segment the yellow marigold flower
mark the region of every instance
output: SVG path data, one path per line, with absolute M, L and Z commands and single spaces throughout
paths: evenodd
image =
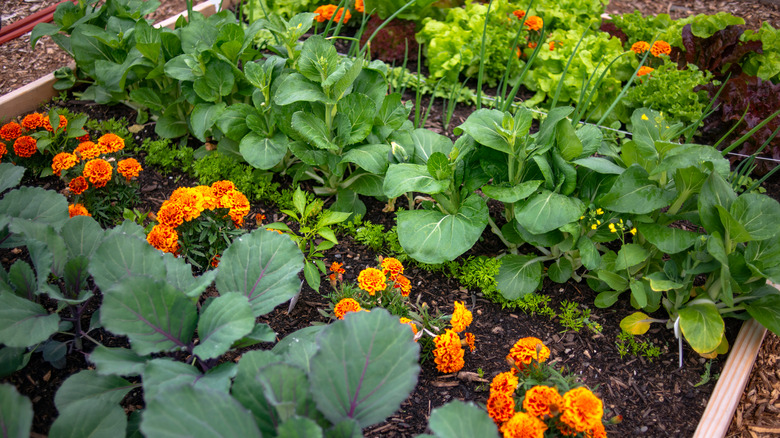
M 117 172 L 121 175 L 125 177 L 128 182 L 133 178 L 138 176 L 143 169 L 138 161 L 134 158 L 130 158 L 119 161 L 117 167 Z
M 201 195 L 198 199 L 199 202 L 198 209 L 202 211 L 209 210 L 213 210 L 218 207 L 219 201 L 214 195 L 214 191 L 210 186 L 200 185 L 202 186 L 197 186 L 193 189 Z
M 79 203 L 68 205 L 69 217 L 80 216 L 87 216 L 91 217 L 91 215 L 88 211 L 82 204 Z
M 364 12 L 364 1 L 362 0 L 356 0 L 355 3 L 355 10 L 358 12 Z
M 181 187 L 174 190 L 169 199 L 171 201 L 180 204 L 184 212 L 183 220 L 188 222 L 200 216 L 202 212 L 201 207 L 203 206 L 202 195 L 191 187 Z M 220 205 L 220 207 L 231 208 L 228 206 L 224 206 Z
M 632 235 L 636 235 L 637 231 L 637 230 L 635 227 L 631 229 L 630 232 Z
M 561 421 L 574 430 L 578 432 L 584 432 L 595 427 L 600 424 L 603 414 L 603 405 L 601 400 L 597 397 L 586 387 L 579 387 L 569 391 L 563 396 Z
M 419 332 L 416 325 L 411 319 L 403 317 L 401 317 L 398 321 L 402 324 L 406 324 L 410 325 L 415 336 Z
M 556 415 L 559 411 L 563 400 L 555 387 L 541 385 L 537 385 L 526 391 L 525 397 L 523 401 L 523 409 L 529 414 L 541 419 L 545 419 Z
M 500 429 L 504 438 L 544 438 L 544 433 L 548 427 L 543 421 L 524 412 L 517 412 Z
M 518 20 L 522 20 L 525 16 L 526 15 L 525 11 L 521 10 L 515 10 L 514 12 L 513 10 L 513 14 Z
M 100 148 L 102 153 L 107 154 L 116 152 L 123 149 L 125 146 L 124 140 L 120 137 L 112 133 L 107 133 L 99 138 L 97 143 Z
M 501 425 L 513 417 L 515 413 L 515 401 L 511 394 L 508 394 L 499 392 L 493 393 L 491 392 L 486 404 L 487 411 L 489 415 L 497 425 Z
M 411 284 L 408 278 L 404 276 L 399 274 L 394 281 L 394 288 L 400 289 L 402 296 L 406 297 L 410 294 L 411 290 Z
M 457 333 L 451 329 L 447 329 L 444 333 L 437 336 L 434 340 L 435 348 L 433 352 L 437 368 L 440 372 L 445 373 L 457 372 L 462 369 L 465 363 L 463 358 L 465 353 L 461 345 L 460 339 Z
M 384 274 L 380 270 L 373 268 L 366 268 L 358 274 L 358 284 L 361 289 L 373 296 L 377 292 L 383 291 L 386 287 L 386 279 Z
M 616 233 L 617 230 L 616 229 L 615 225 L 613 223 L 609 223 L 609 229 L 611 233 Z
M 185 211 L 182 205 L 176 202 L 170 200 L 166 200 L 159 209 L 156 216 L 159 223 L 175 229 L 184 222 Z
M 27 158 L 33 155 L 37 152 L 37 140 L 32 137 L 28 136 L 19 136 L 15 141 L 13 145 L 14 153 L 19 157 Z
M 542 18 L 539 17 L 534 15 L 535 16 L 529 16 L 527 20 L 523 23 L 528 29 L 530 31 L 535 31 L 540 30 L 543 26 L 543 22 Z
M 470 352 L 474 352 L 475 350 L 475 341 L 476 339 L 474 334 L 470 333 L 465 333 L 464 336 L 464 341 L 466 346 L 468 346 Z
M 50 132 L 55 132 L 51 124 L 48 116 L 44 116 L 42 122 L 41 126 L 45 129 Z M 65 116 L 59 114 L 59 122 L 57 130 L 64 129 L 67 127 L 68 122 Z
M 69 183 L 69 190 L 75 195 L 80 195 L 88 188 L 88 184 L 86 180 L 82 175 L 72 179 Z
M 391 257 L 387 257 L 389 258 L 384 258 L 381 262 L 382 271 L 384 275 L 388 276 L 391 281 L 395 280 L 395 276 L 396 277 L 404 272 L 404 268 L 400 261 Z
M 62 170 L 66 170 L 71 168 L 76 165 L 78 161 L 76 156 L 73 154 L 65 152 L 58 153 L 53 159 L 51 167 L 55 175 L 60 176 Z
M 521 370 L 528 365 L 534 360 L 541 363 L 546 361 L 549 357 L 550 351 L 548 347 L 544 345 L 540 339 L 533 337 L 527 337 L 519 340 L 514 344 L 506 358 L 509 363 L 514 365 Z
M 236 190 L 235 184 L 230 181 L 226 180 L 217 181 L 212 184 L 211 187 L 214 192 L 214 196 L 219 199 L 223 196 L 230 191 Z
M 667 42 L 660 40 L 656 40 L 650 49 L 651 54 L 656 57 L 659 57 L 663 55 L 669 55 L 671 51 L 671 46 Z
M 83 176 L 89 179 L 93 186 L 99 188 L 105 186 L 112 176 L 113 170 L 112 166 L 106 161 L 102 159 L 94 159 L 87 162 L 83 170 Z
M 174 253 L 179 249 L 178 240 L 178 232 L 173 228 L 162 224 L 158 224 L 151 230 L 147 237 L 147 242 L 151 244 L 155 248 L 164 252 L 170 253 Z
M 637 54 L 642 54 L 646 52 L 650 47 L 650 46 L 647 42 L 643 41 L 638 41 L 631 46 L 631 50 Z
M 653 72 L 655 70 L 651 67 L 645 66 L 641 66 L 637 73 L 637 77 L 641 77 L 642 76 L 647 75 Z
M 465 330 L 471 323 L 473 319 L 472 314 L 469 310 L 467 310 L 463 302 L 459 302 L 455 301 L 455 308 L 451 320 L 451 324 L 454 331 L 459 333 Z
M 219 203 L 226 207 L 229 205 L 229 215 L 233 221 L 236 227 L 242 226 L 244 218 L 249 212 L 250 208 L 249 202 L 245 195 L 236 190 L 233 190 L 224 195 L 220 200 Z
M 76 155 L 79 160 L 88 160 L 96 158 L 101 155 L 101 150 L 99 146 L 93 142 L 89 141 L 81 142 L 78 147 L 74 150 L 74 154 Z
M 20 136 L 22 132 L 22 127 L 18 123 L 14 122 L 10 122 L 0 127 L 0 136 L 3 140 L 8 141 L 14 140 Z
M 28 130 L 34 130 L 42 126 L 44 122 L 44 116 L 41 114 L 36 112 L 36 113 L 29 114 L 23 118 L 22 123 L 21 122 L 22 127 Z
M 362 310 L 361 307 L 357 301 L 351 298 L 344 298 L 337 303 L 334 308 L 334 314 L 338 319 L 343 320 L 346 313 L 352 312 L 356 312 Z
M 490 386 L 490 391 L 491 395 L 494 393 L 501 393 L 510 395 L 514 394 L 515 391 L 519 382 L 518 378 L 512 371 L 508 371 L 496 375 L 493 379 Z

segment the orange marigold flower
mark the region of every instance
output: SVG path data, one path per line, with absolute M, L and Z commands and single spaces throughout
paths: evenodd
M 343 264 L 337 262 L 333 262 L 330 267 L 329 270 L 335 273 L 340 273 L 342 274 L 346 272 L 343 268 Z
M 574 430 L 578 432 L 583 432 L 593 428 L 600 424 L 603 414 L 603 405 L 601 400 L 597 397 L 586 387 L 579 387 L 569 391 L 563 396 L 561 421 Z
M 381 261 L 381 265 L 383 274 L 387 275 L 392 282 L 396 277 L 404 272 L 404 268 L 400 261 L 391 257 L 387 257 L 389 258 L 385 258 Z
M 80 142 L 85 142 L 90 140 L 90 136 L 89 133 L 87 133 L 82 136 L 76 137 L 76 140 Z
M 549 50 L 552 51 L 555 49 L 555 42 L 553 41 L 552 40 L 549 44 Z
M 159 223 L 174 228 L 182 224 L 184 220 L 185 212 L 181 204 L 167 200 L 166 200 L 159 209 L 156 216 Z
M 45 129 L 50 132 L 55 132 L 51 124 L 49 116 L 44 116 L 41 126 Z M 59 115 L 59 122 L 57 130 L 64 129 L 67 127 L 68 121 L 64 115 Z
M 514 344 L 506 358 L 508 362 L 512 363 L 518 368 L 522 370 L 525 366 L 529 364 L 534 360 L 538 362 L 544 362 L 549 358 L 550 352 L 549 348 L 544 345 L 538 338 L 532 337 L 527 337 L 519 340 Z
M 100 148 L 102 153 L 107 154 L 116 152 L 123 149 L 125 146 L 124 139 L 112 133 L 107 133 L 99 138 L 97 143 Z
M 80 195 L 88 188 L 88 184 L 86 180 L 83 176 L 79 176 L 72 179 L 69 183 L 69 189 L 72 193 L 76 195 Z
M 335 16 L 334 21 L 338 23 L 342 21 L 342 14 L 343 16 L 343 23 L 346 24 L 349 20 L 351 18 L 351 14 L 349 10 L 344 8 L 339 8 Z
M 530 31 L 535 31 L 540 30 L 543 26 L 543 21 L 541 17 L 535 16 L 529 16 L 527 20 L 523 23 L 528 29 Z
M 637 54 L 642 54 L 646 52 L 650 47 L 650 46 L 647 42 L 643 41 L 638 41 L 632 45 L 630 50 L 636 53 Z
M 499 392 L 493 393 L 491 391 L 491 394 L 487 401 L 486 407 L 489 415 L 498 426 L 512 418 L 515 413 L 514 409 L 515 407 L 515 401 L 511 394 L 508 394 Z
M 214 191 L 210 186 L 200 185 L 202 186 L 197 186 L 193 189 L 201 195 L 198 199 L 199 202 L 198 209 L 202 211 L 209 210 L 214 210 L 219 204 L 219 199 L 215 198 Z
M 10 122 L 0 127 L 0 138 L 6 141 L 14 140 L 20 136 L 22 132 L 22 127 L 18 123 L 14 122 Z
M 236 190 L 235 184 L 230 181 L 226 180 L 217 181 L 212 184 L 211 187 L 214 193 L 214 195 L 218 200 L 223 196 L 230 191 Z
M 74 154 L 76 155 L 79 160 L 90 160 L 96 158 L 101 155 L 101 150 L 99 146 L 93 142 L 89 141 L 85 141 L 80 143 L 78 147 L 74 150 Z
M 519 382 L 518 377 L 510 371 L 497 374 L 493 379 L 490 386 L 490 391 L 491 395 L 495 393 L 501 393 L 509 395 L 513 394 L 515 391 Z
M 23 118 L 21 123 L 22 127 L 28 130 L 33 130 L 43 126 L 44 120 L 44 116 L 41 114 L 36 112 L 36 113 L 29 114 Z
M 338 319 L 343 320 L 346 313 L 353 312 L 358 312 L 362 309 L 358 302 L 351 298 L 344 298 L 337 303 L 334 308 L 334 314 Z
M 73 154 L 65 152 L 61 152 L 56 155 L 52 160 L 52 165 L 51 165 L 54 175 L 60 176 L 62 170 L 66 170 L 71 168 L 76 165 L 78 161 L 77 157 Z
M 83 176 L 89 179 L 90 183 L 97 188 L 104 187 L 111 178 L 113 170 L 112 166 L 105 160 L 101 159 L 94 159 L 87 162 L 83 171 Z
M 394 288 L 400 289 L 402 297 L 407 297 L 411 291 L 411 284 L 408 278 L 404 276 L 399 274 L 394 280 Z
M 471 333 L 465 333 L 464 336 L 464 341 L 467 346 L 468 346 L 470 352 L 474 352 L 475 350 L 475 340 L 476 340 L 475 336 Z
M 0 142 L 0 162 L 2 159 L 2 157 L 8 153 L 7 149 L 4 143 Z
M 27 136 L 19 136 L 15 141 L 13 145 L 14 152 L 17 156 L 26 158 L 34 155 L 37 151 L 37 141 L 33 137 Z
M 402 324 L 409 324 L 412 329 L 414 335 L 418 334 L 418 330 L 416 325 L 411 319 L 403 317 L 401 317 L 398 321 Z
M 602 422 L 598 422 L 594 427 L 586 432 L 585 437 L 588 438 L 607 438 L 606 430 Z
M 264 214 L 258 213 L 255 215 L 255 219 L 257 226 L 263 225 L 262 224 L 262 223 L 266 218 L 266 216 Z
M 373 296 L 377 292 L 383 291 L 386 287 L 386 278 L 382 271 L 374 268 L 366 268 L 358 274 L 358 284 L 361 289 Z
M 87 216 L 91 217 L 91 215 L 88 211 L 82 204 L 79 203 L 68 205 L 69 217 L 80 216 Z
M 211 259 L 210 264 L 212 267 L 217 268 L 219 264 L 221 256 L 220 254 L 217 254 Z
M 179 248 L 177 231 L 173 228 L 162 224 L 157 224 L 147 236 L 147 242 L 151 244 L 155 248 L 164 252 L 175 253 Z
M 537 47 L 537 43 L 535 42 L 529 42 L 528 44 L 528 48 L 533 49 L 535 49 Z
M 638 77 L 646 75 L 654 71 L 654 69 L 650 67 L 646 66 L 641 66 L 637 73 L 637 75 Z
M 671 52 L 671 46 L 667 42 L 660 40 L 656 40 L 650 49 L 651 54 L 656 57 L 659 57 L 663 55 L 669 55 Z
M 181 187 L 174 190 L 169 199 L 171 201 L 179 204 L 184 212 L 183 220 L 188 222 L 200 216 L 203 210 L 201 208 L 203 205 L 202 194 L 190 187 Z
M 548 427 L 543 421 L 524 412 L 517 412 L 500 429 L 504 438 L 544 438 L 544 433 Z
M 559 411 L 563 400 L 555 387 L 541 385 L 537 385 L 526 391 L 525 397 L 523 401 L 523 409 L 530 415 L 543 419 L 556 415 Z
M 463 358 L 465 353 L 461 345 L 460 339 L 457 333 L 451 329 L 447 329 L 444 333 L 439 335 L 434 339 L 435 347 L 433 352 L 437 368 L 440 372 L 445 373 L 457 372 L 463 368 L 464 362 Z
M 455 332 L 461 332 L 465 330 L 471 323 L 473 319 L 472 314 L 469 310 L 467 310 L 463 302 L 459 302 L 455 301 L 455 308 L 451 320 L 451 324 Z
M 513 10 L 513 14 L 518 20 L 522 20 L 525 16 L 526 15 L 525 11 L 521 10 L 515 10 L 514 12 Z
M 125 177 L 128 182 L 133 178 L 138 176 L 143 169 L 140 164 L 135 158 L 129 158 L 119 161 L 117 167 L 117 172 L 121 175 Z
M 356 0 L 355 3 L 355 10 L 358 12 L 364 12 L 364 1 L 362 0 Z
M 217 205 L 225 208 L 229 208 L 229 215 L 237 227 L 243 226 L 244 217 L 249 213 L 250 207 L 249 202 L 245 195 L 236 190 L 234 190 L 227 193 L 221 197 Z
M 316 21 L 321 23 L 330 20 L 333 15 L 336 11 L 338 7 L 335 5 L 330 4 L 328 5 L 324 5 L 317 8 L 314 12 L 316 14 L 315 19 Z

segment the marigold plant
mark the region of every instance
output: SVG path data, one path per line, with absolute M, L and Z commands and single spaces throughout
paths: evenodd
M 646 52 L 650 47 L 650 46 L 647 42 L 643 41 L 638 41 L 632 45 L 630 50 L 640 55 Z
M 492 381 L 490 386 L 490 390 L 491 394 L 496 393 L 513 394 L 515 391 L 519 382 L 519 380 L 516 374 L 509 371 L 503 372 L 495 376 Z
M 515 412 L 515 402 L 512 394 L 497 392 L 495 393 L 491 392 L 491 394 L 487 401 L 486 407 L 489 415 L 498 426 L 506 422 L 514 416 Z
M 561 421 L 574 430 L 578 432 L 584 432 L 594 428 L 597 424 L 601 422 L 603 414 L 603 403 L 587 387 L 577 387 L 565 393 L 562 399 L 562 410 Z
M 56 131 L 64 130 L 68 126 L 68 121 L 65 116 L 60 114 L 58 117 L 59 121 Z M 50 132 L 54 132 L 56 130 L 52 126 L 49 117 L 44 116 L 42 122 L 41 126 L 46 130 Z
M 364 12 L 364 1 L 362 0 L 356 0 L 355 3 L 355 10 L 358 12 Z
M 34 130 L 39 128 L 43 126 L 44 122 L 44 116 L 41 114 L 36 112 L 36 113 L 29 114 L 24 117 L 21 124 L 24 129 L 28 130 Z
M 549 357 L 550 351 L 548 347 L 544 345 L 542 341 L 534 337 L 527 337 L 519 340 L 514 344 L 506 358 L 509 363 L 514 365 L 517 369 L 521 370 L 533 361 L 541 363 L 546 361 Z
M 90 216 L 91 218 L 91 215 L 88 211 L 82 204 L 77 203 L 75 204 L 68 205 L 69 217 L 82 216 Z
M 13 149 L 15 154 L 19 157 L 28 158 L 34 155 L 37 151 L 37 140 L 30 136 L 21 136 L 16 139 L 13 145 Z
M 361 289 L 373 296 L 378 292 L 383 291 L 387 287 L 385 274 L 378 269 L 369 267 L 361 271 L 358 277 L 358 284 Z
M 518 20 L 522 20 L 525 16 L 526 15 L 525 11 L 521 10 L 515 10 L 514 12 L 513 10 L 513 14 Z
M 0 163 L 2 160 L 3 156 L 7 154 L 8 152 L 6 147 L 5 144 L 1 143 L 0 144 Z
M 101 150 L 99 146 L 93 142 L 87 140 L 80 143 L 73 153 L 77 156 L 79 160 L 90 160 L 99 157 L 101 154 Z
M 544 433 L 549 428 L 543 421 L 524 412 L 517 412 L 500 429 L 504 438 L 544 438 Z
M 134 177 L 138 177 L 140 173 L 143 169 L 138 161 L 134 158 L 130 158 L 119 161 L 117 167 L 117 172 L 121 175 L 125 177 L 128 182 Z
M 336 22 L 341 22 L 343 16 L 343 23 L 346 24 L 351 17 L 351 13 L 343 8 L 339 8 L 335 5 L 330 4 L 318 7 L 314 12 L 316 14 L 315 19 L 318 22 L 324 22 L 328 21 L 332 19 Z
M 435 348 L 433 352 L 435 362 L 439 371 L 443 373 L 448 373 L 460 371 L 465 364 L 464 359 L 465 352 L 462 347 L 460 338 L 454 330 L 448 329 L 444 333 L 437 336 L 434 340 Z
M 383 274 L 387 276 L 392 282 L 396 277 L 404 272 L 404 268 L 400 261 L 392 257 L 388 257 L 381 260 L 381 265 Z
M 655 57 L 660 57 L 664 55 L 669 55 L 671 52 L 671 46 L 666 41 L 660 40 L 656 40 L 653 44 L 650 49 L 651 54 Z
M 97 188 L 104 187 L 111 179 L 113 172 L 113 168 L 109 162 L 103 159 L 98 158 L 89 161 L 84 165 L 83 176 L 88 179 L 91 184 Z
M 99 138 L 97 144 L 100 148 L 103 154 L 108 154 L 117 152 L 121 150 L 125 147 L 124 139 L 112 133 L 109 133 L 104 135 Z
M 537 385 L 528 390 L 523 401 L 523 408 L 528 414 L 541 419 L 551 417 L 557 414 L 562 404 L 562 398 L 555 387 L 541 385 Z
M 66 152 L 61 152 L 54 157 L 52 161 L 52 169 L 55 176 L 60 176 L 62 171 L 69 169 L 75 166 L 78 162 L 78 158 L 73 154 Z
M 179 235 L 175 228 L 163 224 L 159 224 L 154 226 L 147 236 L 147 241 L 155 248 L 164 252 L 171 253 L 176 253 L 179 249 L 178 239 Z
M 655 70 L 654 68 L 646 66 L 643 66 L 638 70 L 637 75 L 639 77 L 650 74 L 651 73 Z
M 542 18 L 534 15 L 535 16 L 529 16 L 524 23 L 524 24 L 529 31 L 536 31 L 540 30 L 543 26 L 543 22 Z
M 451 320 L 451 324 L 455 332 L 461 332 L 465 330 L 471 323 L 473 319 L 472 313 L 468 310 L 466 308 L 463 302 L 459 302 L 455 301 L 455 308 Z
M 408 318 L 402 317 L 399 320 L 400 323 L 409 325 L 412 329 L 414 335 L 417 335 L 418 331 L 418 329 L 415 323 L 415 322 Z
M 335 305 L 334 310 L 334 314 L 338 319 L 343 320 L 346 313 L 353 312 L 357 312 L 362 310 L 360 304 L 355 300 L 351 298 L 344 298 Z
M 81 175 L 73 179 L 68 183 L 69 191 L 75 195 L 80 195 L 88 189 L 88 185 L 87 180 Z
M 22 133 L 22 127 L 18 123 L 14 122 L 10 122 L 0 127 L 0 136 L 3 140 L 8 141 L 14 140 L 19 137 Z

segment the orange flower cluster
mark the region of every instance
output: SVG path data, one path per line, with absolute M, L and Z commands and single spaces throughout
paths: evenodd
M 437 336 L 434 339 L 435 348 L 433 352 L 437 368 L 440 372 L 445 373 L 457 372 L 462 369 L 465 363 L 464 358 L 465 353 L 462 347 L 460 338 L 454 330 L 448 329 L 444 333 Z
M 69 217 L 80 216 L 90 216 L 91 218 L 91 215 L 83 205 L 79 203 L 68 205 Z
M 54 157 L 52 161 L 52 170 L 55 175 L 60 176 L 62 170 L 66 170 L 71 168 L 77 164 L 78 158 L 73 154 L 65 152 L 61 152 Z
M 358 12 L 364 12 L 364 1 L 362 0 L 356 0 L 355 3 L 355 10 Z
M 13 145 L 14 152 L 17 156 L 26 158 L 34 155 L 37 151 L 37 141 L 33 137 L 27 136 L 19 136 L 15 141 Z
M 630 50 L 636 53 L 637 54 L 642 54 L 649 50 L 650 46 L 647 42 L 643 41 L 638 41 L 632 45 Z
M 100 147 L 96 144 L 90 141 L 85 141 L 80 143 L 78 147 L 72 152 L 81 160 L 90 160 L 98 157 L 101 153 Z
M 330 281 L 335 288 L 335 282 L 343 280 L 343 275 L 346 271 L 343 268 L 343 264 L 337 262 L 333 262 L 329 268 L 332 273 L 329 276 Z
M 407 324 L 411 327 L 414 334 L 415 335 L 417 335 L 418 331 L 418 329 L 415 323 L 410 319 L 409 318 L 401 317 L 398 321 L 402 324 Z
M 346 24 L 351 17 L 351 13 L 343 8 L 339 8 L 335 5 L 330 4 L 328 5 L 320 6 L 313 12 L 318 15 L 315 15 L 315 20 L 320 23 L 328 21 L 332 19 L 336 22 L 341 22 L 343 17 L 343 23 Z
M 104 187 L 111 179 L 114 170 L 108 161 L 99 158 L 88 161 L 85 165 L 83 171 L 83 176 L 89 179 L 89 181 L 96 188 Z
M 33 130 L 44 126 L 44 121 L 45 117 L 39 113 L 32 113 L 24 117 L 21 124 L 24 129 L 29 130 Z
M 544 433 L 549 428 L 543 421 L 535 417 L 524 412 L 516 412 L 500 429 L 504 438 L 544 438 Z
M 455 301 L 455 308 L 451 320 L 451 324 L 454 331 L 459 333 L 465 330 L 471 323 L 473 319 L 472 313 L 468 310 L 466 308 L 463 302 L 459 302 Z
M 136 159 L 132 158 L 128 158 L 118 162 L 117 171 L 120 175 L 124 176 L 128 182 L 134 177 L 137 177 L 142 170 L 143 170 L 140 164 Z
M 639 77 L 646 75 L 652 72 L 654 69 L 650 67 L 646 66 L 643 66 L 638 70 L 637 75 Z
M 80 175 L 69 182 L 69 189 L 73 194 L 77 195 L 81 195 L 85 191 L 86 191 L 88 187 L 88 183 L 84 177 Z
M 543 26 L 543 19 L 537 16 L 529 16 L 527 20 L 523 23 L 527 28 L 530 31 L 536 31 L 540 30 Z
M 20 136 L 22 132 L 22 127 L 18 123 L 14 122 L 10 122 L 0 127 L 0 136 L 3 140 L 8 141 L 14 140 Z
M 514 12 L 513 10 L 513 14 L 518 20 L 522 20 L 525 16 L 526 15 L 525 11 L 521 10 L 515 10 Z
M 117 152 L 125 148 L 124 140 L 120 137 L 112 133 L 109 133 L 104 135 L 99 138 L 97 144 L 103 154 L 107 154 Z
M 344 298 L 337 303 L 334 308 L 334 313 L 338 319 L 343 320 L 346 313 L 353 312 L 357 312 L 362 310 L 362 309 L 358 302 L 351 298 Z
M 544 419 L 556 416 L 562 405 L 562 398 L 555 387 L 541 385 L 537 385 L 528 390 L 523 401 L 523 409 L 532 416 Z
M 7 149 L 4 143 L 0 142 L 0 161 L 2 161 L 2 157 L 8 153 Z
M 402 297 L 403 296 L 407 298 L 411 291 L 411 284 L 408 278 L 404 276 L 399 274 L 394 280 L 394 288 L 400 289 Z
M 470 352 L 474 352 L 476 348 L 475 349 L 475 344 L 476 338 L 474 337 L 476 336 L 471 333 L 465 333 L 464 336 L 466 344 L 468 347 Z
M 158 224 L 151 230 L 147 237 L 147 242 L 151 244 L 155 248 L 167 253 L 175 253 L 179 250 L 178 237 L 178 232 L 172 227 L 162 224 Z
M 601 400 L 597 397 L 586 387 L 579 387 L 569 391 L 563 396 L 562 401 L 563 412 L 561 416 L 561 421 L 572 429 L 578 432 L 585 432 L 595 428 L 600 425 L 603 414 L 603 405 Z
M 544 362 L 549 358 L 550 352 L 549 348 L 542 343 L 542 341 L 534 337 L 527 337 L 519 340 L 514 344 L 506 358 L 509 363 L 514 365 L 513 371 L 522 370 L 534 360 L 540 363 Z
M 491 390 L 491 394 L 488 400 L 486 406 L 489 415 L 497 425 L 501 425 L 513 417 L 515 413 L 515 402 L 512 394 L 502 393 L 498 392 L 494 393 Z
M 650 49 L 651 54 L 656 57 L 660 57 L 663 55 L 669 55 L 671 52 L 671 46 L 667 42 L 660 40 L 656 40 Z
M 43 119 L 41 125 L 43 128 L 50 132 L 55 132 L 51 124 L 50 120 L 48 116 L 42 116 Z M 64 130 L 67 126 L 68 122 L 66 117 L 62 115 L 59 115 L 59 122 L 57 130 L 63 129 Z
M 391 257 L 382 259 L 381 264 L 383 274 L 388 276 L 391 281 L 394 281 L 396 277 L 404 272 L 404 268 L 400 261 Z
M 382 271 L 375 268 L 370 268 L 370 267 L 361 271 L 358 276 L 358 287 L 373 296 L 378 292 L 384 291 L 386 287 L 386 278 Z

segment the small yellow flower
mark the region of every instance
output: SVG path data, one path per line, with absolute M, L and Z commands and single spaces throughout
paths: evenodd
M 609 224 L 609 229 L 611 233 L 616 233 L 617 231 L 615 225 L 612 223 Z
M 636 228 L 632 228 L 630 231 L 630 232 L 632 235 L 636 235 L 637 231 Z
M 594 223 L 591 227 L 592 230 L 596 230 L 597 229 L 597 225 L 595 224 Z
M 642 114 L 641 119 L 642 120 L 649 120 L 649 119 L 646 114 Z
M 599 220 L 596 221 L 597 225 L 601 225 L 602 222 Z
M 599 215 L 603 215 L 604 213 L 603 209 L 599 208 L 596 210 L 596 214 Z
M 584 215 L 582 216 L 580 216 L 579 220 L 583 220 L 584 219 Z

